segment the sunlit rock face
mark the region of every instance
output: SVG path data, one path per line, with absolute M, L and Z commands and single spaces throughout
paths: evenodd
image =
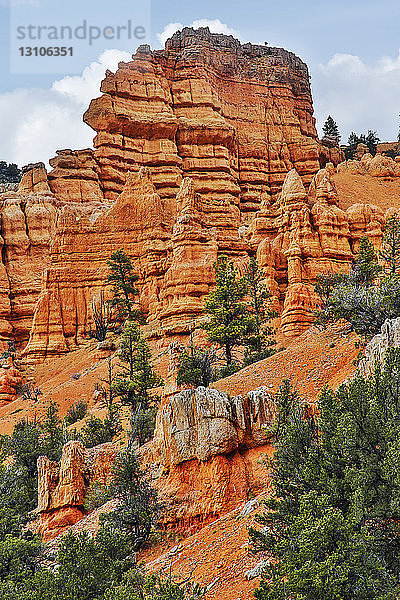
M 317 299 L 313 291 L 316 275 L 329 270 L 347 270 L 361 237 L 366 231 L 379 247 L 385 216 L 377 206 L 359 203 L 344 211 L 339 208 L 333 176 L 334 165 L 327 161 L 316 134 L 307 66 L 298 57 L 282 49 L 241 43 L 232 37 L 186 28 L 167 41 L 165 50 L 152 51 L 146 46 L 140 47 L 130 62 L 120 63 L 116 73 L 107 72 L 101 86 L 101 95 L 92 101 L 83 118 L 95 130 L 94 149 L 58 151 L 47 174 L 42 162 L 26 166 L 19 189 L 0 195 L 1 230 L 0 293 L 0 343 L 12 338 L 23 348 L 25 360 L 34 362 L 78 348 L 93 326 L 91 301 L 107 289 L 107 258 L 120 247 L 130 256 L 139 278 L 140 303 L 147 319 L 146 334 L 162 347 L 184 336 L 202 317 L 204 298 L 214 284 L 213 263 L 224 253 L 242 270 L 251 256 L 257 256 L 281 319 L 282 330 L 289 335 L 300 333 L 311 324 Z M 373 158 L 366 152 L 355 161 L 341 164 L 340 169 L 396 177 L 399 165 L 382 156 Z

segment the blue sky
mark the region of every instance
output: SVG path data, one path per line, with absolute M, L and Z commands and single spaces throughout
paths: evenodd
M 329 112 L 338 122 L 344 141 L 352 129 L 359 132 L 374 128 L 382 139 L 393 139 L 397 136 L 400 110 L 400 79 L 399 36 L 400 0 L 335 0 L 331 2 L 311 1 L 248 0 L 235 3 L 219 0 L 203 0 L 196 2 L 169 0 L 150 0 L 150 43 L 155 48 L 160 48 L 163 30 L 173 31 L 171 24 L 189 25 L 198 20 L 208 20 L 216 30 L 237 32 L 241 40 L 285 47 L 299 55 L 308 65 L 311 73 L 318 130 Z M 35 160 L 45 160 L 59 147 L 78 147 L 89 145 L 92 133 L 81 121 L 81 114 L 91 97 L 97 94 L 98 84 L 106 67 L 115 69 L 118 59 L 127 59 L 137 44 L 108 42 L 81 55 L 73 73 L 45 74 L 14 74 L 10 72 L 10 2 L 19 0 L 0 0 L 0 116 L 0 159 L 13 160 L 19 163 Z M 52 1 L 51 17 L 57 22 L 67 6 L 72 11 L 75 0 Z M 137 13 L 139 3 L 120 0 L 124 3 L 123 16 Z M 97 0 L 96 16 L 117 2 Z M 78 5 L 87 7 L 81 16 L 92 17 L 85 1 Z

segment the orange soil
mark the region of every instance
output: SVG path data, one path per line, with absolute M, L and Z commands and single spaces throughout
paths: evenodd
M 205 596 L 206 600 L 249 600 L 254 597 L 253 592 L 259 585 L 260 577 L 248 581 L 245 577 L 245 573 L 265 558 L 262 554 L 254 555 L 251 551 L 248 532 L 249 526 L 256 526 L 255 516 L 262 511 L 261 501 L 266 495 L 265 493 L 257 497 L 258 501 L 249 516 L 240 516 L 244 504 L 203 528 L 195 534 L 181 541 L 166 552 L 152 560 L 143 555 L 149 572 L 161 572 L 167 575 L 171 573 L 175 581 L 182 581 L 188 578 L 209 588 Z
M 370 176 L 365 174 L 361 175 L 342 172 L 334 175 L 334 179 L 338 193 L 339 207 L 345 209 L 354 204 L 359 203 L 367 203 L 374 204 L 380 207 L 385 211 L 389 208 L 394 207 L 400 207 L 400 178 L 389 180 Z
M 287 345 L 286 349 L 264 360 L 251 365 L 224 379 L 215 382 L 212 386 L 231 395 L 244 394 L 258 387 L 265 386 L 272 392 L 276 391 L 283 379 L 287 377 L 303 396 L 312 401 L 316 401 L 320 392 L 326 384 L 335 387 L 349 377 L 355 370 L 353 362 L 359 351 L 355 346 L 357 337 L 353 335 L 344 336 L 339 325 L 326 331 L 320 331 L 316 327 L 312 327 Z M 286 344 L 284 338 L 278 339 L 278 346 L 282 347 Z

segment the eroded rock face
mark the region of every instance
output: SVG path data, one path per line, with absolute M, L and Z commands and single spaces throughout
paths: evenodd
M 266 469 L 261 463 L 260 455 L 271 453 L 270 437 L 272 432 L 269 428 L 275 421 L 275 406 L 267 389 L 263 387 L 248 393 L 245 397 L 239 396 L 231 398 L 226 394 L 211 388 L 200 387 L 195 390 L 186 390 L 177 394 L 164 403 L 158 411 L 154 440 L 141 449 L 144 464 L 152 464 L 153 481 L 167 507 L 162 518 L 163 526 L 186 530 L 198 527 L 223 514 L 238 504 L 248 499 L 249 492 L 259 489 L 265 483 Z
M 258 464 L 261 453 L 271 453 L 269 426 L 275 422 L 275 406 L 265 387 L 249 392 L 245 398 L 239 396 L 232 398 L 214 389 L 200 387 L 195 390 L 187 390 L 172 397 L 159 409 L 154 439 L 140 449 L 143 465 L 149 469 L 149 476 L 167 507 L 161 521 L 164 525 L 179 528 L 195 527 L 214 518 L 247 499 L 250 490 L 258 489 L 266 470 Z M 109 481 L 116 450 L 111 442 L 88 450 L 79 442 L 71 441 L 64 446 L 60 463 L 55 463 L 42 456 L 38 462 L 38 508 L 39 518 L 35 529 L 48 541 L 82 518 L 84 514 L 84 499 L 92 482 L 106 485 Z
M 107 443 L 87 450 L 80 442 L 70 441 L 64 446 L 60 463 L 53 462 L 45 457 L 38 458 L 38 507 L 39 519 L 34 529 L 46 540 L 52 539 L 82 518 L 85 513 L 83 504 L 85 495 L 93 481 L 103 485 L 109 483 L 113 464 L 116 456 L 116 449 L 112 443 Z
M 191 176 L 197 193 L 240 206 L 243 211 L 255 211 L 260 193 L 269 186 L 274 193 L 280 190 L 286 172 L 294 166 L 308 183 L 318 166 L 319 149 L 312 110 L 308 71 L 306 65 L 293 54 L 282 49 L 248 44 L 243 45 L 232 37 L 210 33 L 207 27 L 196 30 L 185 28 L 167 41 L 165 50 L 152 52 L 146 47 L 140 48 L 129 63 L 121 63 L 116 74 L 108 73 L 100 88 L 104 95 L 92 101 L 84 119 L 97 133 L 95 157 L 106 197 L 114 199 L 122 190 L 128 170 L 137 170 L 142 164 L 149 167 L 158 193 L 173 218 L 176 195 L 183 177 Z
M 21 346 L 27 342 L 31 328 L 35 306 L 43 281 L 43 274 L 50 262 L 50 243 L 55 232 L 57 215 L 56 200 L 51 194 L 47 184 L 47 175 L 44 167 L 40 166 L 25 172 L 19 187 L 20 192 L 10 192 L 0 195 L 0 216 L 1 220 L 0 239 L 1 256 L 0 265 L 0 342 L 11 338 Z
M 23 382 L 23 378 L 21 372 L 9 360 L 8 364 L 3 364 L 0 368 L 0 407 L 5 405 L 17 399 L 19 391 L 19 388 Z
M 210 388 L 199 387 L 194 390 L 186 390 L 175 395 L 158 413 L 154 445 L 159 447 L 160 461 L 164 467 L 168 467 L 194 459 L 205 461 L 216 455 L 227 454 L 243 446 L 250 447 L 264 444 L 270 439 L 264 428 L 272 422 L 273 416 L 270 397 L 264 388 L 250 393 L 245 400 L 240 396 L 230 399 L 228 395 Z
M 380 365 L 383 366 L 385 362 L 385 357 L 389 348 L 396 348 L 400 347 L 400 318 L 388 319 L 382 326 L 380 334 L 375 335 L 365 348 L 364 355 L 358 366 L 357 371 L 360 375 L 366 378 L 373 375 L 376 367 Z
M 338 164 L 338 172 L 345 171 L 355 174 L 368 174 L 374 177 L 380 177 L 384 179 L 392 179 L 400 176 L 400 166 L 398 162 L 387 156 L 381 154 L 377 154 L 373 157 L 369 152 L 367 146 L 366 149 L 362 155 L 361 152 L 362 148 L 355 159 L 342 162 L 343 163 Z M 358 146 L 363 146 L 362 144 Z
M 147 333 L 162 350 L 170 343 L 184 341 L 188 331 L 201 321 L 204 298 L 214 284 L 213 262 L 224 253 L 242 270 L 249 257 L 256 255 L 273 298 L 273 307 L 282 314 L 282 331 L 289 335 L 301 333 L 313 320 L 313 310 L 318 302 L 313 290 L 316 276 L 329 270 L 346 271 L 365 231 L 379 247 L 386 215 L 370 204 L 357 204 L 345 211 L 339 209 L 333 179 L 334 165 L 329 161 L 320 169 L 321 148 L 315 130 L 307 68 L 301 60 L 283 49 L 242 44 L 231 37 L 188 28 L 170 38 L 165 50 L 152 52 L 146 47 L 140 48 L 129 63 L 120 63 L 116 73 L 107 72 L 101 88 L 103 94 L 91 103 L 84 120 L 96 131 L 95 150 L 60 150 L 50 162 L 53 169 L 48 175 L 42 163 L 26 166 L 18 191 L 0 196 L 1 227 L 0 234 L 0 343 L 11 336 L 24 348 L 25 361 L 34 362 L 78 348 L 93 327 L 91 300 L 107 289 L 107 259 L 118 247 L 126 250 L 139 276 L 140 305 L 147 318 Z M 362 151 L 352 164 L 355 170 L 380 174 L 399 169 L 398 163 Z M 321 158 L 338 162 L 333 155 Z M 349 161 L 339 168 L 351 168 Z

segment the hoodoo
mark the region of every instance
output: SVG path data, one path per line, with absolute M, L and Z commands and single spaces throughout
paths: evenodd
M 116 248 L 124 248 L 139 275 L 140 304 L 147 317 L 147 335 L 163 344 L 188 333 L 188 323 L 201 318 L 203 299 L 213 285 L 213 263 L 220 254 L 226 254 L 240 267 L 256 254 L 267 276 L 266 281 L 281 315 L 282 332 L 291 335 L 300 333 L 310 325 L 316 301 L 313 285 L 317 275 L 330 269 L 346 271 L 363 232 L 371 230 L 378 245 L 385 216 L 380 208 L 360 203 L 342 210 L 333 178 L 334 164 L 326 162 L 326 153 L 316 133 L 307 65 L 285 49 L 241 43 L 231 36 L 210 33 L 209 28 L 185 28 L 167 41 L 165 50 L 153 51 L 142 45 L 129 62 L 121 62 L 115 74 L 108 71 L 101 85 L 102 95 L 92 101 L 83 118 L 96 132 L 93 150 L 60 150 L 50 162 L 53 168 L 47 175 L 42 163 L 27 167 L 17 192 L 4 193 L 0 201 L 3 217 L 0 299 L 0 336 L 4 340 L 14 337 L 28 361 L 34 362 L 77 348 L 92 326 L 91 302 L 106 287 L 107 259 Z M 345 162 L 340 170 L 358 169 L 369 177 L 376 176 L 379 159 Z M 399 166 L 385 157 L 385 173 L 397 178 Z M 21 275 L 19 265 L 28 265 Z

